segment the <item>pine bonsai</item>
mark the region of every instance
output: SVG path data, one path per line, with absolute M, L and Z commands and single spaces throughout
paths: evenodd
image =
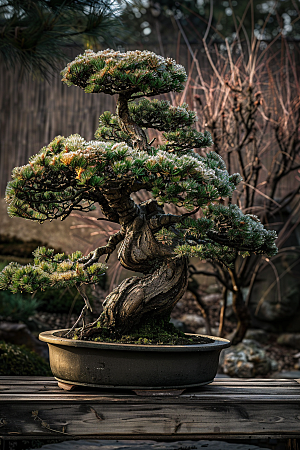
M 196 117 L 186 104 L 175 108 L 166 101 L 146 98 L 172 91 L 181 92 L 187 77 L 184 68 L 171 59 L 162 57 L 148 51 L 133 51 L 122 53 L 111 50 L 95 52 L 88 50 L 73 61 L 62 71 L 63 81 L 67 84 L 81 87 L 88 93 L 118 94 L 116 113 L 102 113 L 94 141 L 87 142 L 77 134 L 66 138 L 59 136 L 30 159 L 29 164 L 14 169 L 6 194 L 10 216 L 18 216 L 42 223 L 46 220 L 65 219 L 73 210 L 90 211 L 98 202 L 105 219 L 120 225 L 120 230 L 108 240 L 107 245 L 97 248 L 84 258 L 79 251 L 69 256 L 39 247 L 34 253 L 34 265 L 21 266 L 12 262 L 0 274 L 0 287 L 15 292 L 31 292 L 41 289 L 75 285 L 83 295 L 85 302 L 81 319 L 90 304 L 82 288 L 84 284 L 97 283 L 107 267 L 98 260 L 102 255 L 106 255 L 105 263 L 119 243 L 118 259 L 125 268 L 143 273 L 143 277 L 135 276 L 125 280 L 108 295 L 103 305 L 103 311 L 97 321 L 91 324 L 83 324 L 79 337 L 83 339 L 99 335 L 103 329 L 108 335 L 120 337 L 130 332 L 141 324 L 148 324 L 162 317 L 169 317 L 171 311 L 187 288 L 187 262 L 189 256 L 218 261 L 222 266 L 230 267 L 238 252 L 245 257 L 251 252 L 276 255 L 275 232 L 266 230 L 256 216 L 245 214 L 235 205 L 225 206 L 224 199 L 230 198 L 241 178 L 239 174 L 229 175 L 221 157 L 212 151 L 201 156 L 194 150 L 211 146 L 212 142 L 210 134 L 196 131 L 193 127 Z M 153 128 L 163 132 L 164 144 L 155 146 L 147 139 L 147 128 Z M 136 204 L 130 195 L 142 189 L 149 191 L 153 198 L 141 204 Z M 176 206 L 179 214 L 166 214 L 163 207 L 167 202 Z M 192 217 L 199 209 L 203 214 L 197 219 Z

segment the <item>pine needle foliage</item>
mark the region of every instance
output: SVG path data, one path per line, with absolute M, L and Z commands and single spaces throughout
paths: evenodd
M 9 0 L 3 0 L 0 4 L 0 27 L 1 31 L 0 54 L 5 65 L 10 69 L 15 69 L 19 62 L 21 70 L 49 80 L 49 74 L 53 72 L 53 68 L 57 68 L 68 61 L 66 47 L 72 45 L 84 46 L 89 45 L 101 45 L 105 42 L 113 46 L 125 31 L 116 13 L 118 9 L 112 0 Z
M 129 103 L 128 107 L 131 119 L 135 123 L 140 127 L 144 129 L 152 128 L 163 132 L 162 137 L 163 145 L 158 146 L 161 150 L 169 152 L 177 151 L 177 153 L 181 152 L 186 154 L 189 149 L 210 147 L 213 143 L 210 134 L 207 132 L 201 133 L 191 127 L 197 120 L 195 112 L 190 110 L 187 104 L 175 107 L 171 105 L 168 101 L 155 99 L 151 101 L 145 97 L 136 102 Z M 100 117 L 99 122 L 99 126 L 95 134 L 95 138 L 100 140 L 116 142 L 125 141 L 128 145 L 132 145 L 131 137 L 122 131 L 119 123 L 118 116 L 106 111 Z
M 22 265 L 13 261 L 5 267 L 0 274 L 0 290 L 9 290 L 13 293 L 21 292 L 22 293 L 33 293 L 39 290 L 43 291 L 50 288 L 55 288 L 70 287 L 78 285 L 99 283 L 101 277 L 107 268 L 103 263 L 95 263 L 84 270 L 82 265 L 78 261 L 82 256 L 82 252 L 76 252 L 70 255 L 60 254 L 54 254 L 54 250 L 43 247 L 38 247 L 34 252 L 34 264 Z
M 65 218 L 74 210 L 90 211 L 99 190 L 108 189 L 112 182 L 118 182 L 124 189 L 134 192 L 136 188 L 142 186 L 152 192 L 154 197 L 162 204 L 167 202 L 186 207 L 189 210 L 216 200 L 220 197 L 230 197 L 241 178 L 237 175 L 229 175 L 220 157 L 212 152 L 205 158 L 194 153 L 181 156 L 158 149 L 151 154 L 133 149 L 124 143 L 115 144 L 96 141 L 87 142 L 77 134 L 67 138 L 57 137 L 37 155 L 31 157 L 29 164 L 13 170 L 12 180 L 8 185 L 6 192 L 6 200 L 9 204 L 8 212 L 11 217 L 18 216 L 41 222 L 48 219 Z
M 181 92 L 184 87 L 183 83 L 187 80 L 185 69 L 170 58 L 165 58 L 149 51 L 131 51 L 124 53 L 108 49 L 96 53 L 91 50 L 86 50 L 84 54 L 77 57 L 61 72 L 63 81 L 69 86 L 74 85 L 81 87 L 88 93 L 95 93 L 102 92 L 108 94 L 118 94 L 126 92 L 132 99 L 146 95 L 158 95 L 172 91 Z
M 154 128 L 160 131 L 173 131 L 193 125 L 197 120 L 195 112 L 190 110 L 187 104 L 183 103 L 180 107 L 172 106 L 169 101 L 155 99 L 151 101 L 147 98 L 143 98 L 137 103 L 130 103 L 129 109 L 132 120 L 140 126 L 147 128 Z
M 274 255 L 277 253 L 277 248 L 274 242 L 276 235 L 275 231 L 271 230 L 267 231 L 256 216 L 249 214 L 243 214 L 239 208 L 235 205 L 224 206 L 220 204 L 213 204 L 211 203 L 202 209 L 204 217 L 196 220 L 188 217 L 180 224 L 176 224 L 176 228 L 173 232 L 164 228 L 157 233 L 157 239 L 166 245 L 173 246 L 177 254 L 182 255 L 187 255 L 191 257 L 197 257 L 203 260 L 214 260 L 228 267 L 232 267 L 238 253 L 241 257 L 246 257 L 250 255 L 249 251 L 251 248 L 251 253 Z

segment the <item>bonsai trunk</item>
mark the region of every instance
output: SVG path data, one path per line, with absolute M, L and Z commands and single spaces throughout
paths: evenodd
M 103 311 L 98 320 L 102 327 L 108 328 L 110 332 L 118 336 L 126 334 L 141 322 L 154 318 L 168 315 L 185 292 L 188 280 L 187 258 L 174 254 L 172 246 L 163 245 L 155 237 L 155 233 L 169 220 L 169 215 L 164 214 L 163 209 L 158 206 L 156 201 L 150 200 L 139 206 L 118 186 L 118 188 L 107 190 L 104 194 L 111 210 L 117 212 L 121 228 L 119 232 L 111 238 L 101 254 L 110 254 L 116 247 L 117 243 L 121 242 L 118 253 L 118 258 L 122 266 L 127 269 L 144 274 L 144 276 L 134 276 L 125 280 L 108 295 L 103 304 Z M 90 324 L 82 335 L 88 336 L 97 332 L 90 329 L 96 324 Z
M 150 320 L 155 317 L 161 317 L 169 314 L 177 302 L 182 296 L 186 289 L 187 281 L 187 263 L 186 258 L 175 257 L 175 258 L 164 261 L 161 266 L 152 273 L 143 277 L 139 277 L 135 276 L 125 280 L 115 289 L 109 294 L 104 303 L 104 310 L 100 318 L 102 324 L 119 335 L 128 333 L 135 326 L 145 319 Z
M 128 105 L 128 101 L 129 97 L 124 94 L 120 94 L 118 98 L 116 112 L 119 119 L 119 123 L 120 127 L 125 133 L 129 135 L 132 140 L 133 147 L 139 150 L 146 150 L 147 152 L 148 145 L 147 141 L 147 137 L 143 129 L 133 122 L 130 116 Z
M 145 273 L 144 277 L 135 276 L 125 280 L 115 289 L 110 293 L 103 304 L 104 308 L 100 318 L 101 324 L 118 334 L 124 334 L 144 319 L 169 314 L 186 289 L 188 279 L 187 258 L 174 255 L 172 249 L 162 245 L 156 239 L 150 225 L 150 219 L 144 214 L 139 213 L 131 222 L 124 224 L 125 236 L 118 253 L 118 259 L 124 268 L 138 272 Z

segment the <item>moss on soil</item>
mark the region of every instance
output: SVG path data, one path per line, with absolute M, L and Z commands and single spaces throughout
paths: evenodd
M 103 342 L 127 344 L 149 345 L 153 344 L 158 345 L 184 345 L 203 344 L 213 342 L 213 340 L 202 336 L 187 336 L 181 331 L 175 328 L 175 327 L 170 321 L 170 316 L 160 318 L 153 318 L 137 325 L 136 327 L 131 330 L 130 334 L 122 335 L 121 336 L 114 334 L 108 329 L 101 326 L 100 322 L 98 322 L 97 328 L 93 330 L 92 336 L 87 339 L 97 342 Z M 79 333 L 73 335 L 73 339 L 79 339 Z

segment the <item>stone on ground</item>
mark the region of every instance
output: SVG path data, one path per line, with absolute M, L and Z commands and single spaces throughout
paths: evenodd
M 244 339 L 242 342 L 223 351 L 220 360 L 223 372 L 231 377 L 250 378 L 257 376 L 262 376 L 268 374 L 269 372 L 277 370 L 277 365 L 276 361 L 271 359 L 267 356 L 266 351 L 262 348 L 258 342 L 248 339 Z

